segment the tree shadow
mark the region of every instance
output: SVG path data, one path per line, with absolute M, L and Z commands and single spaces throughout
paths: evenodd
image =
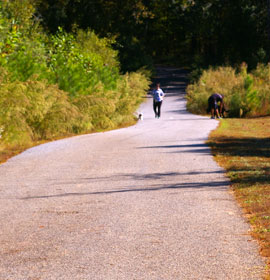
M 223 174 L 223 170 L 215 170 L 213 171 L 201 171 L 184 173 L 178 172 L 151 173 L 149 174 L 120 174 L 111 176 L 99 177 L 86 178 L 76 179 L 76 183 L 90 184 L 96 183 L 100 184 L 101 183 L 113 182 L 134 181 L 139 182 L 135 185 L 133 185 L 126 187 L 114 187 L 114 189 L 89 192 L 68 192 L 57 194 L 22 197 L 20 200 L 45 199 L 53 198 L 74 197 L 84 196 L 103 195 L 117 194 L 121 193 L 138 192 L 153 192 L 172 189 L 189 189 L 193 190 L 214 189 L 218 188 L 221 190 L 226 190 L 230 184 L 228 180 L 201 182 L 196 182 L 166 183 L 170 177 L 179 176 L 189 175 L 193 176 L 205 174 Z M 57 182 L 53 182 L 53 185 L 74 185 L 74 181 L 64 181 L 61 183 Z M 146 182 L 150 180 L 156 182 L 151 184 L 150 186 L 145 186 L 141 182 Z
M 185 119 L 179 118 L 181 119 L 176 118 L 172 119 L 168 119 L 167 121 L 179 121 L 180 119 L 181 123 L 183 121 L 196 121 L 200 120 L 201 122 L 201 120 L 205 121 L 209 121 L 209 118 L 203 118 L 195 117 L 197 118 L 189 119 Z
M 208 145 L 213 148 L 215 154 L 215 150 L 217 150 L 219 154 L 224 155 L 236 156 L 245 157 L 265 157 L 270 158 L 270 138 L 253 138 L 251 137 L 247 138 L 243 138 L 223 137 L 221 138 L 215 138 L 214 142 L 208 141 Z
M 198 153 L 210 155 L 212 152 L 208 145 L 204 144 L 190 144 L 186 145 L 167 145 L 149 146 L 139 147 L 136 149 L 174 149 L 173 153 Z M 187 149 L 187 148 L 191 148 L 192 149 Z M 198 149 L 199 148 L 201 149 Z M 178 149 L 180 150 L 177 150 Z
M 199 175 L 208 174 L 224 174 L 224 171 L 219 169 L 220 170 L 208 171 L 201 171 L 181 172 L 168 172 L 158 173 L 140 174 L 136 173 L 124 174 L 118 174 L 113 176 L 102 177 L 82 178 L 81 180 L 91 181 L 92 180 L 105 180 L 112 181 L 127 180 L 138 181 L 157 180 L 164 179 L 168 180 L 170 177 L 181 176 Z
M 226 171 L 230 172 L 231 176 L 231 182 L 234 183 L 241 184 L 242 187 L 247 187 L 255 185 L 269 185 L 270 183 L 270 167 L 259 167 L 255 165 L 251 165 L 249 166 L 244 168 L 242 167 L 240 168 L 236 166 L 231 167 Z
M 143 187 L 131 186 L 127 188 L 122 189 L 110 190 L 106 191 L 86 192 L 78 192 L 66 193 L 50 195 L 36 196 L 32 196 L 20 198 L 21 200 L 42 199 L 57 198 L 74 196 L 73 197 L 83 196 L 104 195 L 105 195 L 121 193 L 136 192 L 149 192 L 166 190 L 171 189 L 202 189 L 207 188 L 209 189 L 214 188 L 218 188 L 223 190 L 227 190 L 227 189 L 230 184 L 229 182 L 211 181 L 213 182 L 201 183 L 202 182 L 196 183 L 190 183 L 168 184 L 156 184 L 151 187 Z
M 270 155 L 270 138 L 255 138 L 251 137 L 245 138 L 221 137 L 223 138 L 215 138 L 213 142 L 208 142 L 208 145 L 212 147 L 213 155 L 220 155 L 225 157 L 236 157 L 235 160 L 240 162 L 231 167 L 227 170 L 230 175 L 230 180 L 234 183 L 238 184 L 237 188 L 244 188 L 252 186 L 261 186 L 270 184 L 270 168 L 268 163 Z
M 180 109 L 178 110 L 174 110 L 168 111 L 168 112 L 176 114 L 185 115 L 191 115 L 191 113 L 184 109 Z

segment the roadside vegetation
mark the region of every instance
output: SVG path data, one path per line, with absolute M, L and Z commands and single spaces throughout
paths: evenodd
M 227 119 L 223 119 L 220 123 L 219 128 L 211 133 L 208 143 L 211 147 L 216 160 L 221 166 L 227 170 L 227 175 L 231 181 L 234 193 L 252 227 L 252 234 L 260 243 L 262 256 L 267 257 L 268 263 L 265 279 L 270 279 L 270 187 L 270 117 L 257 117 L 259 118 Z
M 255 69 L 258 62 L 265 63 L 269 61 L 269 50 L 270 16 L 267 1 L 241 0 L 235 1 L 213 0 L 147 0 L 128 0 L 124 1 L 114 0 L 97 0 L 93 1 L 83 0 L 72 1 L 68 0 L 36 0 L 38 13 L 42 18 L 42 25 L 55 34 L 59 25 L 65 30 L 70 31 L 75 25 L 83 29 L 90 28 L 103 37 L 115 36 L 115 47 L 118 51 L 123 71 L 130 71 L 147 64 L 160 63 L 169 63 L 177 66 L 181 65 L 187 66 L 194 70 L 193 74 L 199 73 L 210 65 L 236 65 L 244 61 L 248 64 L 250 69 Z
M 203 71 L 198 81 L 188 86 L 187 91 L 187 105 L 189 110 L 194 113 L 202 114 L 206 114 L 206 109 L 208 105 L 208 98 L 212 93 L 217 92 L 223 94 L 226 106 L 229 111 L 227 114 L 229 118 L 221 120 L 219 128 L 211 133 L 208 143 L 211 147 L 216 160 L 227 172 L 227 175 L 231 181 L 234 193 L 252 227 L 252 235 L 260 242 L 261 248 L 261 254 L 268 258 L 268 266 L 270 262 L 270 150 L 270 82 L 270 65 L 259 64 L 256 69 L 248 73 L 246 64 L 242 64 L 237 70 L 231 67 L 223 67 L 213 68 Z M 266 271 L 266 279 L 270 279 L 270 272 L 269 267 Z
M 247 66 L 244 62 L 237 70 L 231 67 L 225 67 L 211 68 L 207 70 L 204 70 L 197 82 L 188 86 L 187 91 L 187 106 L 190 111 L 194 113 L 205 114 L 208 103 L 208 99 L 210 95 L 216 92 L 224 95 L 225 105 L 229 111 L 227 115 L 230 117 L 245 117 L 264 116 L 270 114 L 270 65 L 259 64 L 252 72 L 248 73 Z
M 270 279 L 270 177 L 270 105 L 270 65 L 259 64 L 253 71 L 248 72 L 247 66 L 244 62 L 238 69 L 227 67 L 210 68 L 204 71 L 197 81 L 187 87 L 187 107 L 191 112 L 199 114 L 206 114 L 206 109 L 208 105 L 208 98 L 212 93 L 217 92 L 224 95 L 225 103 L 228 110 L 227 118 L 221 120 L 218 128 L 210 134 L 208 143 L 211 147 L 215 158 L 219 165 L 227 171 L 227 175 L 231 181 L 233 191 L 246 216 L 252 227 L 252 234 L 260 243 L 262 256 L 267 257 L 268 263 L 266 271 L 265 279 Z
M 41 142 L 77 134 L 81 134 L 110 129 L 132 124 L 135 120 L 134 113 L 141 102 L 149 86 L 149 72 L 145 70 L 121 74 L 117 51 L 112 49 L 113 39 L 99 38 L 92 30 L 75 30 L 69 33 L 59 28 L 55 34 L 48 34 L 39 26 L 39 21 L 35 19 L 35 9 L 29 0 L 0 1 L 0 162 L 26 148 Z

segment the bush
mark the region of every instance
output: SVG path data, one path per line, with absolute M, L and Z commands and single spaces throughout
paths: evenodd
M 114 90 L 105 90 L 101 83 L 97 86 L 93 92 L 86 95 L 82 95 L 72 99 L 74 104 L 78 107 L 79 111 L 83 113 L 84 117 L 81 123 L 82 127 L 78 129 L 82 130 L 84 126 L 92 130 L 109 129 L 115 128 L 120 125 L 124 125 L 131 122 L 133 119 L 133 114 L 143 100 L 145 93 L 148 89 L 150 84 L 150 80 L 139 72 L 134 72 L 136 73 L 127 74 L 118 79 L 116 87 Z
M 1 85 L 0 92 L 0 126 L 3 130 L 1 140 L 10 144 L 28 144 L 34 141 L 42 139 L 49 139 L 53 137 L 61 136 L 73 132 L 73 125 L 80 114 L 76 106 L 73 105 L 69 102 L 67 94 L 57 88 L 59 87 L 52 85 L 48 85 L 40 81 L 30 81 L 26 82 L 10 82 Z
M 100 39 L 91 31 L 78 30 L 74 33 L 66 33 L 60 27 L 56 35 L 46 35 L 33 20 L 33 7 L 30 0 L 16 0 L 0 3 L 0 119 L 1 143 L 7 145 L 28 145 L 37 140 L 48 139 L 74 134 L 115 128 L 124 124 L 131 123 L 134 118 L 133 114 L 140 103 L 149 86 L 149 79 L 150 73 L 143 68 L 139 72 L 120 75 L 119 70 L 118 53 L 111 48 L 114 39 Z M 15 8 L 23 4 L 21 11 Z
M 201 114 L 205 114 L 209 96 L 215 92 L 223 94 L 226 106 L 229 110 L 229 116 L 233 117 L 252 116 L 257 116 L 269 114 L 270 111 L 268 107 L 270 99 L 270 88 L 269 84 L 270 76 L 270 70 L 269 66 L 262 65 L 258 65 L 257 69 L 252 73 L 247 73 L 247 64 L 242 64 L 240 69 L 238 72 L 234 69 L 230 67 L 221 67 L 214 69 L 205 70 L 199 80 L 195 83 L 188 86 L 187 91 L 187 107 L 192 112 Z

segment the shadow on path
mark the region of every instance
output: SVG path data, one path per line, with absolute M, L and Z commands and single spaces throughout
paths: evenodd
M 81 196 L 104 195 L 121 193 L 138 192 L 146 192 L 159 191 L 171 189 L 202 189 L 207 188 L 208 190 L 212 188 L 218 188 L 221 190 L 226 190 L 230 183 L 224 180 L 222 181 L 196 182 L 186 182 L 170 184 L 171 183 L 164 184 L 164 182 L 158 183 L 148 187 L 139 186 L 138 187 L 139 183 L 135 185 L 123 188 L 111 190 L 98 191 L 92 192 L 74 192 L 50 195 L 32 196 L 20 198 L 22 200 L 40 199 L 57 198 L 72 196 Z M 210 172 L 195 172 L 181 173 L 175 172 L 161 173 L 147 174 L 143 175 L 135 174 L 121 174 L 112 176 L 96 178 L 83 178 L 74 180 L 74 182 L 62 182 L 61 184 L 66 186 L 71 185 L 82 182 L 90 184 L 104 182 L 134 181 L 143 182 L 149 180 L 164 180 L 168 181 L 168 178 L 172 176 L 197 175 L 206 174 L 223 174 L 223 170 L 218 170 Z M 56 185 L 59 185 L 58 181 Z M 52 184 L 55 185 L 55 182 Z
M 102 195 L 119 193 L 136 192 L 140 192 L 159 191 L 169 189 L 183 189 L 188 188 L 193 189 L 212 188 L 216 188 L 218 187 L 220 189 L 227 190 L 227 186 L 229 186 L 229 183 L 225 182 L 215 181 L 217 182 L 197 183 L 183 183 L 168 185 L 153 185 L 153 187 L 145 188 L 137 188 L 136 186 L 123 189 L 106 191 L 90 192 L 83 192 L 79 193 L 77 192 L 71 193 L 67 193 L 52 195 L 36 196 L 19 198 L 22 200 L 41 199 L 54 198 L 58 198 L 72 196 L 81 196 Z
M 189 145 L 168 145 L 160 146 L 162 145 L 156 146 L 151 146 L 139 147 L 136 149 L 179 149 L 179 151 L 173 151 L 173 153 L 198 153 L 210 155 L 212 154 L 211 149 L 205 144 L 191 144 Z M 184 148 L 195 148 L 193 149 L 187 149 L 181 150 Z M 197 149 L 197 148 L 201 148 L 202 149 Z

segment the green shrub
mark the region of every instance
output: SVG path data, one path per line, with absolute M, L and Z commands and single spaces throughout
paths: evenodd
M 133 114 L 143 100 L 145 94 L 149 87 L 150 81 L 149 79 L 139 72 L 136 73 L 126 74 L 117 81 L 116 89 L 112 90 L 105 90 L 103 84 L 101 83 L 97 86 L 93 92 L 72 98 L 72 102 L 78 107 L 79 111 L 83 113 L 84 117 L 81 123 L 82 127 L 81 128 L 77 127 L 78 130 L 82 130 L 83 127 L 91 130 L 110 129 L 115 128 L 120 125 L 124 125 L 131 122 L 133 119 Z
M 60 27 L 58 33 L 50 38 L 50 40 L 47 46 L 48 50 L 48 66 L 53 74 L 50 77 L 50 82 L 58 84 L 60 89 L 69 92 L 71 96 L 85 94 L 86 91 L 93 90 L 97 84 L 101 82 L 106 90 L 112 89 L 116 87 L 117 80 L 119 77 L 119 64 L 116 59 L 117 53 L 110 48 L 109 40 L 99 39 L 93 32 L 80 30 L 75 35 L 64 32 Z
M 216 69 L 211 68 L 208 70 L 204 70 L 199 80 L 195 83 L 188 86 L 187 91 L 187 102 L 188 100 L 187 106 L 190 111 L 196 113 L 205 114 L 208 104 L 208 99 L 210 95 L 216 92 L 221 94 L 225 96 L 225 101 L 229 102 L 228 101 L 228 96 L 232 95 L 232 90 L 237 87 L 243 83 L 243 79 L 241 76 L 237 75 L 235 70 L 230 67 L 220 67 Z
M 40 81 L 30 81 L 26 82 L 10 82 L 1 85 L 0 92 L 0 126 L 3 130 L 2 135 L 2 141 L 11 144 L 26 144 L 30 142 L 42 139 L 48 139 L 54 137 L 60 136 L 73 132 L 73 124 L 75 124 L 80 115 L 77 108 L 69 102 L 67 94 L 60 90 L 55 86 L 46 84 Z
M 44 47 L 44 42 L 46 38 L 39 26 L 33 19 L 34 8 L 30 0 L 16 0 L 12 1 L 6 1 L 0 4 L 0 65 L 8 69 L 9 71 L 11 80 L 27 81 L 33 74 L 37 74 L 43 77 L 46 70 L 46 51 Z
M 229 111 L 229 116 L 233 117 L 256 116 L 269 114 L 270 110 L 268 105 L 270 102 L 270 88 L 269 84 L 270 78 L 270 70 L 269 66 L 259 65 L 253 73 L 247 73 L 247 65 L 243 64 L 238 72 L 236 70 L 230 67 L 221 67 L 214 69 L 205 70 L 199 80 L 195 83 L 188 86 L 187 91 L 187 107 L 192 112 L 201 114 L 205 114 L 209 96 L 215 92 L 223 94 L 226 106 Z
M 258 92 L 259 107 L 262 115 L 269 115 L 270 113 L 270 64 L 265 65 L 263 64 L 258 64 L 257 68 L 252 72 L 255 85 Z
M 148 90 L 150 73 L 145 68 L 137 72 L 120 75 L 119 70 L 118 53 L 111 48 L 114 39 L 100 39 L 91 31 L 76 30 L 76 33 L 66 33 L 60 27 L 56 35 L 46 35 L 33 20 L 33 7 L 30 0 L 15 0 L 0 3 L 0 137 L 1 145 L 30 145 L 34 141 L 64 136 L 72 134 L 89 132 L 115 128 L 122 125 L 130 123 L 134 120 L 134 112 L 142 101 L 146 91 Z M 15 8 L 22 7 L 21 11 Z

